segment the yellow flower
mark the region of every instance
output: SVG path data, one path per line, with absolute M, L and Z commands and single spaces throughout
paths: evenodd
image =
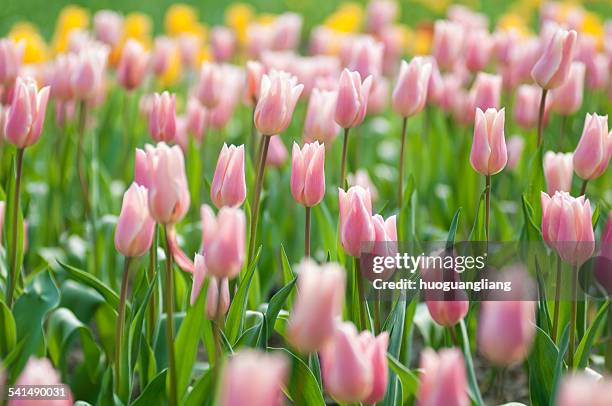
M 166 70 L 159 78 L 160 85 L 164 88 L 173 86 L 178 82 L 181 77 L 182 70 L 180 54 L 179 50 L 175 48 L 173 52 L 171 53 L 168 66 Z
M 413 34 L 413 38 L 412 42 L 413 46 L 413 54 L 418 55 L 425 55 L 430 53 L 431 49 L 433 34 L 433 27 L 428 25 L 426 26 L 417 27 Z
M 327 27 L 340 32 L 357 32 L 361 26 L 363 18 L 363 10 L 361 6 L 355 3 L 344 3 L 331 15 L 326 19 L 325 24 Z
M 63 8 L 58 18 L 53 39 L 53 48 L 56 53 L 61 53 L 67 50 L 71 32 L 75 30 L 85 30 L 89 25 L 90 14 L 86 9 L 76 6 L 71 5 Z
M 23 59 L 25 64 L 32 64 L 44 62 L 48 59 L 49 55 L 47 45 L 35 26 L 29 23 L 21 22 L 23 23 L 16 23 L 12 28 L 8 35 L 8 37 L 17 42 L 22 41 L 24 42 L 24 55 Z
M 503 15 L 498 19 L 497 26 L 501 31 L 512 29 L 524 36 L 527 36 L 529 33 L 529 29 L 526 24 L 526 18 L 523 16 L 526 14 L 519 14 L 510 12 Z
M 234 3 L 225 10 L 225 22 L 227 26 L 234 30 L 240 43 L 243 44 L 246 40 L 247 27 L 250 24 L 254 17 L 254 10 L 250 5 L 242 3 Z
M 126 16 L 124 23 L 124 34 L 125 38 L 134 38 L 139 40 L 144 43 L 150 41 L 152 29 L 152 23 L 151 18 L 147 15 L 139 12 L 135 12 Z
M 600 49 L 603 47 L 604 31 L 604 27 L 602 23 L 601 18 L 597 15 L 590 12 L 585 13 L 584 20 L 582 21 L 581 32 L 592 35 L 596 39 L 598 48 Z
M 198 23 L 198 16 L 196 10 L 191 6 L 179 3 L 173 5 L 166 11 L 165 18 L 165 30 L 170 35 L 176 35 L 187 32 L 192 32 L 193 27 Z

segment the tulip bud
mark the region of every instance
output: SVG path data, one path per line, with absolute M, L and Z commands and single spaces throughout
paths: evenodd
M 133 183 L 124 195 L 121 211 L 117 224 L 115 234 L 115 247 L 121 254 L 127 257 L 139 257 L 145 254 L 149 249 L 152 243 L 155 225 L 155 223 L 149 213 L 148 206 L 148 199 L 147 190 L 144 186 L 140 186 L 136 183 Z
M 366 22 L 366 31 L 370 33 L 377 34 L 381 32 L 386 27 L 392 24 L 396 19 L 398 15 L 398 3 L 394 0 L 374 0 L 369 2 L 367 9 Z
M 292 50 L 296 48 L 300 41 L 300 36 L 302 28 L 302 18 L 299 14 L 288 12 L 280 15 L 275 19 L 272 25 L 272 29 L 270 41 L 270 47 L 275 50 Z
M 295 200 L 300 204 L 307 207 L 311 207 L 316 205 L 323 199 L 325 192 L 325 176 L 324 169 L 325 149 L 324 145 L 316 142 L 305 144 L 301 150 L 297 143 L 293 143 L 292 156 L 291 192 Z
M 575 31 L 571 30 L 570 31 L 559 29 L 553 35 L 548 42 L 546 48 L 540 58 L 534 66 L 531 72 L 531 76 L 538 85 L 544 89 L 552 89 L 558 87 L 564 83 L 567 78 L 572 61 L 577 35 Z
M 471 95 L 473 104 L 473 108 L 478 108 L 483 111 L 491 108 L 496 110 L 500 108 L 500 104 L 502 85 L 502 77 L 498 75 L 494 75 L 481 72 L 478 74 L 471 90 Z
M 4 128 L 4 135 L 9 142 L 19 148 L 24 148 L 34 145 L 39 139 L 42 132 L 49 95 L 50 88 L 48 86 L 39 90 L 34 80 L 30 78 L 23 79 L 18 76 L 15 87 L 15 91 L 10 108 L 6 114 Z
M 339 207 L 340 237 L 343 248 L 347 254 L 357 258 L 361 256 L 363 242 L 364 243 L 372 242 L 375 237 L 375 230 L 372 221 L 372 206 L 370 192 L 360 186 L 352 186 L 347 192 L 339 188 Z
M 236 46 L 236 40 L 233 32 L 228 27 L 218 26 L 212 29 L 211 34 L 211 45 L 212 51 L 215 61 L 224 62 L 230 61 L 234 54 Z
M 207 273 L 206 268 L 205 260 L 203 255 L 196 253 L 194 260 L 193 277 L 191 294 L 190 298 L 190 302 L 191 306 L 195 305 L 199 296 Z
M 209 320 L 214 320 L 226 314 L 229 308 L 230 303 L 230 299 L 228 279 L 224 278 L 220 281 L 212 275 L 209 280 L 206 305 L 206 315 Z
M 514 135 L 508 140 L 507 144 L 508 160 L 507 164 L 507 168 L 511 170 L 515 169 L 517 167 L 522 155 L 524 147 L 525 142 L 523 137 L 518 135 Z
M 362 83 L 360 74 L 354 71 L 352 72 L 345 68 L 340 76 L 338 93 L 336 105 L 335 118 L 336 122 L 343 128 L 352 128 L 357 126 L 362 123 L 365 117 L 370 90 L 372 83 L 372 77 L 368 76 Z
M 190 199 L 185 171 L 184 158 L 181 149 L 177 146 L 170 147 L 162 141 L 155 147 L 147 145 L 146 154 L 147 181 L 149 209 L 151 215 L 157 223 L 167 225 L 175 224 L 185 216 L 189 207 Z
M 80 100 L 88 100 L 96 97 L 103 86 L 109 51 L 106 46 L 92 44 L 81 50 L 76 57 L 71 79 L 71 85 L 73 94 Z
M 304 353 L 308 353 L 321 350 L 326 342 L 333 337 L 337 321 L 341 316 L 344 297 L 345 285 L 344 271 L 339 265 L 331 263 L 319 266 L 312 260 L 304 259 L 297 268 L 298 274 L 298 293 L 290 317 L 287 332 L 289 343 Z
M 610 78 L 610 70 L 612 69 L 609 57 L 603 54 L 594 54 L 592 61 L 587 66 L 586 82 L 589 89 L 596 90 L 600 90 L 605 89 L 609 82 Z
M 256 104 L 259 97 L 259 93 L 261 84 L 261 80 L 264 73 L 264 67 L 260 62 L 256 61 L 248 61 L 246 64 L 246 77 L 245 96 L 245 100 L 250 104 Z
M 197 97 L 204 107 L 211 109 L 217 106 L 220 101 L 221 95 L 223 91 L 223 78 L 219 66 L 208 62 L 204 62 L 201 67 L 198 85 L 197 86 Z
M 120 14 L 111 10 L 101 10 L 95 13 L 93 24 L 93 31 L 97 40 L 111 47 L 113 47 L 119 43 L 123 35 L 123 31 L 124 19 Z
M 332 142 L 339 132 L 340 127 L 335 121 L 335 112 L 337 96 L 337 91 L 322 90 L 315 88 L 312 92 L 310 96 L 304 126 L 304 142 L 318 141 L 326 143 Z
M 146 74 L 147 67 L 149 60 L 149 55 L 138 41 L 131 39 L 129 39 L 123 48 L 117 71 L 117 79 L 120 85 L 129 91 L 136 89 L 142 82 Z
M 440 350 L 438 354 L 429 348 L 427 348 L 421 353 L 420 366 L 421 373 L 419 381 L 419 388 L 417 398 L 417 406 L 469 406 L 471 403 L 468 396 L 467 389 L 468 388 L 464 360 L 460 350 L 454 348 Z
M 573 171 L 573 153 L 555 153 L 549 150 L 544 156 L 543 166 L 547 187 L 547 193 L 552 196 L 557 191 L 561 191 L 570 192 L 572 183 Z
M 157 76 L 162 76 L 168 69 L 170 65 L 173 53 L 176 52 L 174 43 L 169 37 L 161 36 L 155 39 L 150 62 L 153 73 Z
M 492 108 L 488 109 L 484 112 L 478 108 L 476 112 L 473 142 L 470 157 L 470 162 L 473 168 L 479 173 L 483 175 L 493 175 L 501 171 L 506 166 L 507 160 L 507 153 L 504 135 L 504 129 L 505 111 L 503 108 L 498 111 Z
M 53 367 L 50 361 L 45 358 L 38 359 L 32 356 L 28 361 L 15 383 L 16 386 L 31 386 L 54 385 L 61 385 L 65 387 L 67 392 L 66 398 L 55 400 L 51 402 L 45 400 L 45 403 L 57 406 L 69 406 L 73 405 L 73 399 L 72 394 L 67 386 L 62 385 L 60 375 Z M 14 399 L 9 402 L 10 406 L 28 405 L 35 401 Z
M 591 220 L 592 214 L 589 200 L 582 196 L 575 198 L 564 192 L 557 191 L 552 198 L 543 191 L 541 195 L 542 213 L 542 222 L 541 226 L 543 239 L 550 247 L 555 249 L 562 259 L 571 265 L 578 266 L 582 264 L 590 257 L 594 250 L 594 234 Z
M 238 275 L 244 262 L 246 223 L 244 212 L 238 208 L 222 207 L 219 212 L 216 218 L 210 207 L 206 205 L 202 205 L 201 210 L 202 229 L 203 235 L 202 242 L 202 252 L 206 261 L 206 266 L 211 275 L 221 279 L 226 278 L 231 279 Z
M 432 68 L 432 63 L 422 57 L 414 57 L 409 64 L 405 61 L 401 62 L 400 72 L 392 96 L 394 111 L 404 117 L 410 117 L 420 112 L 424 107 L 427 100 L 428 87 Z
M 255 109 L 254 118 L 255 125 L 260 133 L 265 136 L 270 136 L 280 134 L 289 126 L 295 107 L 304 87 L 302 84 L 297 84 L 297 79 L 286 72 L 280 71 L 273 71 L 268 74 L 263 75 L 261 85 L 259 98 Z
M 585 77 L 585 65 L 580 62 L 573 62 L 570 68 L 567 80 L 560 86 L 554 89 L 552 93 L 552 109 L 557 112 L 563 115 L 570 115 L 576 113 L 580 108 L 583 102 L 583 98 Z
M 581 138 L 574 152 L 573 158 L 574 170 L 579 177 L 585 180 L 591 180 L 597 178 L 603 174 L 606 170 L 612 154 L 612 132 L 608 133 L 608 117 L 587 113 Z
M 266 166 L 275 167 L 280 167 L 284 164 L 288 157 L 288 153 L 284 143 L 279 136 L 271 136 L 270 141 L 268 152 L 266 159 Z
M 378 192 L 367 171 L 363 169 L 359 169 L 354 173 L 348 174 L 347 178 L 347 182 L 349 186 L 359 186 L 369 191 L 370 193 L 372 203 L 378 201 Z
M 540 100 L 541 96 L 541 90 L 539 87 L 532 85 L 520 85 L 517 91 L 516 100 L 514 104 L 514 119 L 520 127 L 526 130 L 534 129 L 537 124 Z
M 442 20 L 436 20 L 434 27 L 434 33 L 432 47 L 432 54 L 441 68 L 446 69 L 451 69 L 462 52 L 464 37 L 464 30 L 460 25 L 454 22 Z
M 10 85 L 14 82 L 18 75 L 20 70 L 23 58 L 25 44 L 24 42 L 16 43 L 10 39 L 0 39 L 0 84 Z
M 350 45 L 349 62 L 347 68 L 351 71 L 359 72 L 360 77 L 374 76 L 373 77 L 379 76 L 382 72 L 383 54 L 383 44 L 377 41 L 370 36 L 361 36 L 353 40 Z
M 211 186 L 211 199 L 217 208 L 225 206 L 240 206 L 244 201 L 246 197 L 246 187 L 244 163 L 244 145 L 237 146 L 224 144 L 218 159 Z
M 386 111 L 388 105 L 389 93 L 389 83 L 388 79 L 383 76 L 376 76 L 372 83 L 370 94 L 368 100 L 367 111 L 373 115 L 382 114 Z
M 169 142 L 174 141 L 176 136 L 176 98 L 175 94 L 171 94 L 166 91 L 164 91 L 161 95 L 157 93 L 154 94 L 154 98 L 148 115 L 149 123 L 149 131 L 152 138 L 158 142 L 162 141 Z
M 208 111 L 208 121 L 211 128 L 218 130 L 222 130 L 227 124 L 232 116 L 238 102 L 243 85 L 243 79 L 241 71 L 236 67 L 229 65 L 223 65 L 221 68 L 221 77 L 222 79 L 220 85 L 222 90 L 218 104 L 212 109 Z
M 601 252 L 597 260 L 594 274 L 597 281 L 609 296 L 612 296 L 612 220 L 612 211 L 610 211 L 603 231 L 601 235 Z
M 221 385 L 220 406 L 237 406 L 241 405 L 258 406 L 280 406 L 284 403 L 282 389 L 285 384 L 288 371 L 288 361 L 279 353 L 265 353 L 250 349 L 239 351 L 232 356 L 225 367 L 222 376 Z
M 478 72 L 485 69 L 490 59 L 493 48 L 493 40 L 486 29 L 481 29 L 477 30 L 466 30 L 465 45 L 465 62 L 466 68 L 472 72 Z
M 564 378 L 560 386 L 556 406 L 603 406 L 612 404 L 612 378 L 608 377 L 604 378 L 595 378 L 588 373 L 586 368 L 584 372 L 569 375 Z
M 190 132 L 196 139 L 201 142 L 204 136 L 207 129 L 209 117 L 208 112 L 200 103 L 196 98 L 190 97 L 187 104 L 187 127 Z

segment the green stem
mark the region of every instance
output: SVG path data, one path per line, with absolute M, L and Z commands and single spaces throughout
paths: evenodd
M 608 334 L 606 343 L 605 358 L 605 365 L 608 372 L 612 372 L 612 299 L 608 299 L 608 307 L 607 311 L 608 315 Z
M 552 333 L 551 337 L 553 342 L 556 343 L 557 336 L 558 326 L 560 315 L 560 296 L 561 292 L 562 270 L 562 265 L 560 257 L 557 257 L 557 264 L 556 287 L 555 293 L 554 316 L 552 329 Z
M 537 145 L 539 148 L 542 144 L 543 138 L 542 140 L 544 123 L 545 106 L 546 98 L 548 91 L 547 89 L 542 89 L 541 98 L 539 108 L 538 122 L 537 133 Z
M 355 268 L 355 276 L 357 284 L 359 299 L 359 307 L 360 323 L 360 327 L 362 330 L 367 328 L 366 316 L 365 307 L 365 293 L 364 289 L 363 280 L 360 270 L 360 262 L 359 258 L 354 258 Z
M 487 242 L 489 242 L 490 236 L 490 205 L 491 183 L 491 175 L 486 175 L 486 179 L 485 200 L 486 207 L 485 216 L 486 238 Z
M 164 301 L 166 317 L 166 340 L 168 355 L 169 381 L 169 404 L 172 406 L 177 406 L 176 371 L 175 358 L 174 340 L 173 303 L 173 263 L 168 234 L 170 228 L 166 225 L 164 228 L 165 243 L 166 261 L 166 285 L 164 291 Z
M 305 257 L 310 257 L 310 253 L 311 225 L 311 207 L 305 207 L 305 213 L 306 211 L 305 218 Z
M 123 339 L 123 334 L 125 323 L 125 313 L 129 279 L 129 269 L 131 258 L 129 257 L 125 257 L 121 288 L 117 322 L 115 340 L 115 378 L 119 396 L 122 397 L 123 390 L 122 385 L 121 370 L 122 364 L 121 366 L 122 352 L 121 354 Z
M 149 283 L 154 283 L 156 275 L 157 261 L 157 250 L 159 230 L 157 224 L 155 226 L 153 242 L 149 250 L 149 254 L 148 279 Z M 149 300 L 148 319 L 148 329 L 147 334 L 150 340 L 151 344 L 153 343 L 156 321 L 157 308 L 156 303 L 156 295 L 155 297 L 156 290 L 154 290 Z
M 20 268 L 22 264 L 17 264 L 17 245 L 18 241 L 17 237 L 18 233 L 18 220 L 20 201 L 21 185 L 22 177 L 24 148 L 18 148 L 16 154 L 16 169 L 15 190 L 12 214 L 12 229 L 10 253 L 10 274 L 7 285 L 7 303 L 10 309 L 12 308 L 15 289 L 17 285 L 18 268 Z
M 249 247 L 249 256 L 248 254 L 249 266 L 254 257 L 255 249 L 259 211 L 261 192 L 265 173 L 266 161 L 271 136 L 261 135 L 262 140 L 261 151 L 259 155 L 259 160 L 257 168 L 257 172 L 254 195 L 253 198 L 253 205 L 251 215 L 251 225 Z
M 346 172 L 346 163 L 348 143 L 349 128 L 345 128 L 344 130 L 343 147 L 342 152 L 341 169 L 340 186 L 339 184 L 340 189 L 345 187 Z
M 401 145 L 399 162 L 398 183 L 398 206 L 401 211 L 403 204 L 403 179 L 404 171 L 405 149 L 406 138 L 407 122 L 407 117 L 403 117 L 402 123 L 401 138 Z
M 380 308 L 381 300 L 381 295 L 380 291 L 376 290 L 376 295 L 374 303 L 374 321 L 375 333 L 378 334 L 380 333 L 382 329 L 381 322 L 381 312 Z
M 576 337 L 577 304 L 577 294 L 578 272 L 578 268 L 579 267 L 575 266 L 572 272 L 572 293 L 571 310 L 570 331 L 570 335 L 568 355 L 568 367 L 570 370 L 574 370 L 574 357 Z
M 586 195 L 586 191 L 588 183 L 588 179 L 584 179 L 582 184 L 581 189 L 579 196 L 581 196 Z

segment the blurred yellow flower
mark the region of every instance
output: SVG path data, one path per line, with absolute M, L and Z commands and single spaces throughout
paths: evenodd
M 165 72 L 159 77 L 159 81 L 160 85 L 164 88 L 173 86 L 178 82 L 181 77 L 182 70 L 180 53 L 178 49 L 176 49 L 171 53 L 168 66 Z
M 526 23 L 526 19 L 523 14 L 518 14 L 513 12 L 509 12 L 499 17 L 497 24 L 497 28 L 503 31 L 508 30 L 514 30 L 523 36 L 527 36 L 530 31 Z
M 586 12 L 580 28 L 583 33 L 592 35 L 596 39 L 598 48 L 600 50 L 603 46 L 604 34 L 605 30 L 602 22 L 600 16 L 590 12 Z
M 198 22 L 198 14 L 194 7 L 184 4 L 178 3 L 180 4 L 175 4 L 169 7 L 165 15 L 165 29 L 168 34 L 172 36 L 187 32 L 192 32 L 193 28 Z
M 360 29 L 362 23 L 364 11 L 360 5 L 355 3 L 344 3 L 332 14 L 325 20 L 325 26 L 336 31 L 349 33 L 356 32 Z
M 432 44 L 433 32 L 433 28 L 430 23 L 426 25 L 421 25 L 417 27 L 412 35 L 412 53 L 415 55 L 426 55 L 430 53 Z
M 243 44 L 246 40 L 247 27 L 253 19 L 255 14 L 253 9 L 250 5 L 243 3 L 234 3 L 227 8 L 225 12 L 225 24 L 229 27 L 236 33 L 239 43 Z
M 147 15 L 143 13 L 138 12 L 134 12 L 126 16 L 124 23 L 124 34 L 125 38 L 132 38 L 140 40 L 143 43 L 150 43 L 151 36 L 152 30 L 152 23 L 151 18 Z
M 419 4 L 428 10 L 434 13 L 439 14 L 443 13 L 448 7 L 451 3 L 451 0 L 415 0 L 415 2 Z
M 265 25 L 269 25 L 273 24 L 277 16 L 273 14 L 267 13 L 263 13 L 259 15 L 258 15 L 256 20 L 258 24 Z
M 53 50 L 57 53 L 61 53 L 67 51 L 70 35 L 74 30 L 85 29 L 89 26 L 89 12 L 85 9 L 74 5 L 70 5 L 63 8 L 57 20 L 53 40 Z
M 49 56 L 49 53 L 47 45 L 35 26 L 29 23 L 21 22 L 14 25 L 8 35 L 8 37 L 17 42 L 22 40 L 24 43 L 24 63 L 29 64 L 41 63 L 47 60 Z

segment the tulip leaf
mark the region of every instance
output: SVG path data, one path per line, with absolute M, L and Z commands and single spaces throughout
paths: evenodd
M 92 288 L 102 295 L 108 304 L 116 311 L 119 305 L 119 296 L 110 288 L 94 276 L 84 271 L 62 262 L 58 261 L 67 273 L 68 278 Z M 131 310 L 128 303 L 126 311 L 128 315 Z
M 165 396 L 166 382 L 167 369 L 164 369 L 146 386 L 140 395 L 135 401 L 131 403 L 131 406 L 161 406 L 166 404 Z
M 0 246 L 6 247 L 7 273 L 10 273 L 10 262 L 13 258 L 12 253 L 15 253 L 16 275 L 18 280 L 21 273 L 24 252 L 23 251 L 24 232 L 23 222 L 24 222 L 20 204 L 16 207 L 16 218 L 12 217 L 15 210 L 16 184 L 17 163 L 16 156 L 13 155 L 11 169 L 7 181 L 7 189 L 6 203 L 4 210 L 4 232 L 0 232 L 5 238 L 5 242 Z M 14 292 L 13 300 L 16 300 L 18 284 L 13 286 Z M 24 187 L 24 181 L 22 177 L 21 182 L 21 193 L 23 193 Z M 9 283 L 9 279 L 7 279 L 7 286 Z M 16 280 L 11 282 L 15 284 Z M 15 229 L 16 235 L 13 234 Z M 8 303 L 9 307 L 12 305 Z
M 486 241 L 486 235 L 485 212 L 485 202 L 486 188 L 481 194 L 478 203 L 477 207 L 476 214 L 473 225 L 468 241 Z
M 574 365 L 581 369 L 587 367 L 592 345 L 599 334 L 603 325 L 602 323 L 605 319 L 610 302 L 606 301 L 599 309 L 595 318 L 583 337 L 578 346 L 574 356 Z
M 554 405 L 554 395 L 563 366 L 563 358 L 567 350 L 568 342 L 568 333 L 569 327 L 566 327 L 560 341 L 561 345 L 559 350 L 544 330 L 536 326 L 536 331 L 534 343 L 527 361 L 529 369 L 529 383 L 530 399 L 532 404 L 542 406 L 550 406 Z
M 538 201 L 539 203 L 541 191 L 545 190 L 545 185 L 543 167 L 543 145 L 540 145 L 532 158 L 529 164 L 530 166 L 527 191 L 527 199 L 532 206 Z M 536 205 L 534 213 L 534 219 L 541 219 L 541 210 L 540 205 Z M 537 224 L 540 221 L 536 221 Z
M 209 368 L 194 384 L 192 389 L 186 396 L 184 404 L 187 406 L 204 406 L 213 405 L 214 397 L 213 395 L 215 391 L 214 381 L 215 373 L 214 368 Z
M 286 389 L 294 404 L 302 404 L 310 406 L 324 406 L 326 404 L 314 374 L 303 360 L 292 352 L 284 348 L 270 348 L 268 349 L 284 352 L 291 358 L 293 367 L 288 387 Z
M 446 243 L 446 250 L 448 251 L 452 251 L 453 249 L 454 244 L 456 236 L 459 219 L 461 210 L 461 206 L 460 208 L 458 208 L 453 217 L 449 231 Z
M 390 369 L 396 374 L 399 379 L 401 383 L 402 389 L 402 404 L 406 404 L 411 396 L 416 396 L 419 385 L 419 381 L 416 375 L 412 371 L 402 364 L 391 354 L 387 353 L 387 358 Z
M 475 403 L 479 406 L 484 406 L 484 402 L 481 395 L 476 376 L 472 359 L 469 338 L 466 325 L 464 320 L 461 320 L 460 323 L 462 347 L 463 352 L 465 361 L 468 378 L 468 383 L 470 396 Z
M 297 281 L 297 278 L 295 278 L 287 284 L 282 288 L 270 299 L 266 312 L 265 318 L 267 322 L 266 341 L 271 335 L 274 329 L 274 325 L 279 313 L 286 302 L 291 292 L 292 293 Z
M 1 299 L 0 302 L 0 358 L 4 359 L 15 346 L 17 341 L 15 321 L 13 315 L 8 307 Z

